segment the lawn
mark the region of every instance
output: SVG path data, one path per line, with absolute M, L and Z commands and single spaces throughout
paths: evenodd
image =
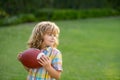
M 61 80 L 120 80 L 120 17 L 111 17 L 107 18 L 101 18 L 87 19 L 60 21 L 55 21 L 60 28 L 61 29 L 60 40 L 60 44 L 58 48 L 62 53 L 63 57 L 63 66 L 64 70 L 61 77 Z M 18 61 L 16 58 L 17 54 L 27 48 L 27 41 L 30 35 L 33 28 L 36 23 L 27 23 L 25 24 L 16 25 L 12 26 L 0 27 L 0 80 L 25 80 L 27 75 L 27 72 L 23 67 Z

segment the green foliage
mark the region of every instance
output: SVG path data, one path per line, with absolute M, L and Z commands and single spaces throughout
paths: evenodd
M 39 10 L 34 13 L 38 21 L 39 19 L 40 21 L 43 20 L 50 20 L 52 15 L 53 15 L 53 9 L 41 9 Z
M 53 20 L 63 20 L 74 19 L 78 19 L 78 15 L 77 17 L 78 14 L 76 10 L 72 10 L 68 9 L 69 10 L 54 10 L 53 15 L 51 18 Z
M 39 10 L 37 9 L 45 8 L 49 8 L 64 9 L 77 9 L 77 10 L 81 9 L 85 9 L 98 8 L 104 8 L 119 9 L 120 7 L 120 0 L 65 0 L 67 1 L 61 0 L 5 0 L 7 1 L 1 0 L 0 3 L 1 9 L 8 13 L 10 15 L 14 15 L 22 13 L 34 13 L 32 12 Z
M 26 22 L 32 22 L 36 21 L 36 17 L 32 14 L 22 14 L 18 16 L 22 23 L 23 21 L 23 23 Z
M 23 23 L 31 22 L 35 22 L 36 20 L 35 16 L 32 14 L 19 14 L 21 15 L 9 17 L 5 18 L 2 20 L 1 18 L 0 23 L 1 27 L 3 25 L 13 25 Z
M 110 16 L 116 16 L 120 15 L 120 12 L 116 10 L 112 9 L 111 9 L 105 8 L 107 9 L 94 9 L 84 10 L 80 10 L 79 13 L 79 18 L 86 18 L 99 17 L 104 17 L 107 16 L 105 17 Z
M 106 8 L 101 9 L 97 8 L 91 9 L 82 9 L 78 10 L 70 9 L 51 9 L 47 8 L 49 9 L 41 9 L 38 11 L 36 11 L 34 15 L 37 16 L 35 17 L 39 19 L 37 20 L 61 20 L 76 19 L 84 18 L 97 17 L 112 16 L 116 16 L 120 15 L 120 12 L 114 9 Z
M 19 24 L 21 22 L 18 18 L 18 16 L 11 16 L 13 17 L 8 17 L 4 19 L 1 21 L 1 25 L 8 25 Z
M 41 9 L 33 13 L 27 14 L 29 13 L 25 14 L 22 14 L 14 16 L 8 17 L 7 17 L 4 19 L 0 19 L 0 23 L 1 27 L 3 25 L 11 25 L 23 23 L 30 22 L 40 21 L 47 20 L 67 20 L 71 19 L 69 20 L 84 18 L 91 18 L 98 17 L 113 16 L 119 16 L 120 14 L 120 12 L 118 10 L 106 8 L 107 9 L 89 9 L 85 10 L 83 9 L 79 10 L 67 9 L 51 9 L 47 8 L 49 9 Z
M 5 11 L 0 9 L 0 18 L 4 18 L 9 16 L 9 14 L 5 12 Z

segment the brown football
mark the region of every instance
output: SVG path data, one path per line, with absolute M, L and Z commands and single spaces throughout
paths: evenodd
M 39 59 L 45 54 L 43 53 L 38 49 L 34 48 L 30 48 L 26 50 L 19 54 L 18 57 L 19 61 L 25 66 L 29 68 L 36 68 L 43 67 L 38 63 L 38 59 Z

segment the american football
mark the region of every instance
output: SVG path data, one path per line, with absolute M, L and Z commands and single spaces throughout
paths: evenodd
M 39 59 L 45 54 L 43 53 L 38 49 L 34 48 L 30 48 L 26 50 L 18 55 L 18 58 L 21 63 L 25 66 L 29 68 L 36 68 L 43 67 L 38 63 L 38 59 Z

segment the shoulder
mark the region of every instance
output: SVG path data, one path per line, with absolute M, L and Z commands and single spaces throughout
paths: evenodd
M 53 48 L 53 51 L 54 59 L 62 59 L 62 55 L 60 51 L 61 50 L 59 50 L 55 48 Z
M 56 54 L 61 54 L 61 51 L 56 48 L 53 48 L 53 53 Z

